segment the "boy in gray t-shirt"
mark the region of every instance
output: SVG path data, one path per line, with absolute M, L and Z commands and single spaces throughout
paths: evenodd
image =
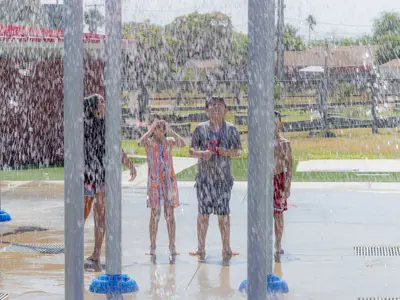
M 240 136 L 236 127 L 232 124 L 224 121 L 224 117 L 227 112 L 227 107 L 222 97 L 213 97 L 206 102 L 206 110 L 209 117 L 209 121 L 199 124 L 195 129 L 192 138 L 190 154 L 193 157 L 199 158 L 198 165 L 198 170 L 196 178 L 196 184 L 198 203 L 198 218 L 197 222 L 198 244 L 198 249 L 190 254 L 199 257 L 200 260 L 204 260 L 205 254 L 205 243 L 209 220 L 209 216 L 211 213 L 218 215 L 219 226 L 223 245 L 222 255 L 224 260 L 229 260 L 234 254 L 230 247 L 230 209 L 229 204 L 233 183 L 233 179 L 230 169 L 230 158 L 240 156 L 241 152 L 241 145 Z

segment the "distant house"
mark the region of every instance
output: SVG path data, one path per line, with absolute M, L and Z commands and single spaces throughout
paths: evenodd
M 185 67 L 183 79 L 191 80 L 195 80 L 195 81 L 204 79 L 207 73 L 213 71 L 221 65 L 220 61 L 218 59 L 208 60 L 199 60 L 191 59 L 186 62 Z
M 377 47 L 373 46 L 332 46 L 329 48 L 328 59 L 328 65 L 330 72 L 346 73 L 353 72 L 367 72 L 372 69 L 374 61 L 374 53 Z M 284 54 L 284 62 L 286 73 L 296 73 L 300 70 L 311 66 L 316 67 L 324 67 L 325 63 L 325 54 L 326 50 L 324 45 L 307 49 L 303 51 L 286 51 Z
M 380 74 L 381 72 L 383 78 L 387 79 L 400 80 L 400 59 L 394 59 L 384 64 L 380 65 L 379 70 L 380 68 Z

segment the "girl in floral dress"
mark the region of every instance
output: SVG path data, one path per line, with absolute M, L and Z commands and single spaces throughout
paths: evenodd
M 147 207 L 151 208 L 151 212 L 149 225 L 150 241 L 150 252 L 147 254 L 155 257 L 157 232 L 162 208 L 164 208 L 164 216 L 166 220 L 169 239 L 169 249 L 172 258 L 177 255 L 175 243 L 175 237 L 176 227 L 174 213 L 174 209 L 179 206 L 179 197 L 177 183 L 173 166 L 172 147 L 185 147 L 185 142 L 182 137 L 169 128 L 168 124 L 164 120 L 154 119 L 147 133 L 143 135 L 139 142 L 140 146 L 145 147 L 146 151 L 148 165 L 147 202 Z M 172 137 L 167 137 L 167 130 L 171 133 Z

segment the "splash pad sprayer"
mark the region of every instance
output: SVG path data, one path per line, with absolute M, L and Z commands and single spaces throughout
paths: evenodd
M 105 0 L 105 12 L 106 39 L 105 43 L 106 53 L 105 82 L 107 83 L 106 88 L 106 135 L 105 139 L 106 153 L 105 159 L 106 179 L 106 273 L 93 280 L 88 290 L 93 293 L 106 294 L 108 299 L 118 300 L 123 298 L 122 294 L 137 292 L 139 288 L 135 280 L 131 279 L 127 274 L 121 274 L 121 257 L 122 253 L 121 244 L 121 172 L 121 102 L 121 73 L 122 69 L 121 48 L 121 36 L 122 19 L 121 0 Z
M 276 299 L 277 294 L 288 293 L 288 284 L 272 273 L 273 267 L 273 186 L 274 148 L 274 75 L 275 55 L 274 51 L 275 35 L 275 0 L 249 0 L 248 13 L 248 54 L 249 68 L 248 107 L 248 229 L 248 248 L 247 279 L 240 284 L 239 291 L 248 293 L 248 299 Z

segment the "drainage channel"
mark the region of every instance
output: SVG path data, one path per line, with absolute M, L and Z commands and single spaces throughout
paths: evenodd
M 400 300 L 400 297 L 359 297 L 356 299 L 361 300 Z
M 354 249 L 354 255 L 358 256 L 371 257 L 373 256 L 378 257 L 393 257 L 400 256 L 400 247 L 394 246 L 355 246 Z M 400 300 L 400 297 L 359 297 L 356 299 L 361 300 Z
M 354 255 L 359 256 L 378 256 L 383 257 L 381 256 L 389 257 L 400 256 L 400 247 L 394 246 L 355 246 L 354 249 Z

